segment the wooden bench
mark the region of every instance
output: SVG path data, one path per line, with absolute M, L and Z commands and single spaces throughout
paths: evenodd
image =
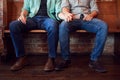
M 104 0 L 97 0 L 98 8 L 99 6 L 100 13 L 98 17 L 99 18 L 105 21 L 105 23 L 106 21 L 109 27 L 109 33 L 119 33 L 120 31 L 120 22 L 117 21 L 120 21 L 120 0 L 106 0 L 108 1 Z M 20 14 L 22 5 L 23 5 L 23 0 L 4 0 L 6 1 L 6 5 L 4 5 L 4 14 L 5 12 L 4 17 L 4 24 L 5 26 L 3 32 L 4 35 L 7 34 L 11 33 L 10 32 L 8 26 L 10 22 L 17 19 Z M 30 33 L 44 33 L 47 31 L 43 30 L 31 30 Z M 85 32 L 84 33 L 87 31 L 82 30 L 79 30 L 75 31 L 81 33 Z M 5 39 L 5 36 L 4 37 Z
M 46 33 L 46 31 L 44 30 L 32 30 L 28 32 L 32 33 Z M 5 35 L 6 34 L 9 34 L 10 32 L 10 30 L 4 30 Z M 75 32 L 86 32 L 88 31 L 82 30 L 78 30 Z

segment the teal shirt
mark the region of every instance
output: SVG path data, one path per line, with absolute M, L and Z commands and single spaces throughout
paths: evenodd
M 60 14 L 61 9 L 60 4 L 61 6 L 61 0 L 47 0 L 47 12 L 49 17 L 52 18 L 56 20 L 60 20 L 60 18 L 58 16 L 59 12 Z M 22 10 L 27 10 L 29 13 L 28 17 L 29 16 L 30 17 L 34 17 L 37 13 L 40 7 L 41 0 L 24 0 L 24 4 Z

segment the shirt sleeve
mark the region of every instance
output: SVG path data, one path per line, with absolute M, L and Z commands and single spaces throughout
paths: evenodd
M 69 0 L 60 0 L 62 1 L 61 6 L 61 8 L 66 7 L 70 9 L 70 7 Z
M 58 16 L 58 15 L 61 11 L 61 6 L 60 8 L 61 4 L 61 0 L 58 0 L 56 1 L 55 10 L 57 20 L 61 20 L 60 19 Z
M 97 0 L 91 0 L 90 4 L 91 12 L 95 11 L 99 12 L 98 7 L 96 1 Z
M 22 10 L 27 10 L 29 13 L 30 10 L 30 6 L 29 8 L 30 3 L 29 5 L 29 0 L 24 0 L 24 2 Z

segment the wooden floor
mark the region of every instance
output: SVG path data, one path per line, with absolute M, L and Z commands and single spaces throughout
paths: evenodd
M 8 62 L 3 64 L 2 62 L 0 65 L 0 80 L 120 80 L 120 59 L 118 59 L 113 56 L 111 56 L 105 55 L 101 57 L 101 60 L 105 67 L 107 68 L 108 72 L 106 73 L 99 73 L 95 72 L 88 67 L 89 57 L 88 55 L 84 55 L 76 54 L 72 55 L 72 62 L 71 66 L 63 71 L 57 72 L 56 71 L 50 72 L 45 72 L 43 71 L 44 65 L 47 59 L 47 55 L 43 54 L 45 55 L 30 56 L 28 57 L 29 61 L 32 64 L 28 66 L 27 66 L 23 69 L 19 71 L 13 72 L 9 70 L 12 64 L 14 59 L 12 59 Z M 58 57 L 57 61 L 61 60 L 60 59 L 60 57 Z

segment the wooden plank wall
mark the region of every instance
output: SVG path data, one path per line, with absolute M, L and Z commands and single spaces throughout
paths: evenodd
M 120 0 L 97 0 L 98 5 L 100 12 L 98 17 L 108 23 L 109 27 L 109 32 L 111 33 L 112 31 L 112 35 L 108 36 L 108 43 L 105 45 L 108 47 L 104 49 L 108 51 L 108 52 L 112 50 L 115 47 L 116 52 L 117 51 L 120 51 L 117 47 L 119 47 L 118 43 L 119 39 L 119 34 L 118 37 L 115 37 L 116 38 L 115 41 L 116 44 L 114 45 L 114 35 L 116 36 L 116 32 L 120 32 L 120 5 L 119 7 L 120 3 Z M 26 37 L 28 39 L 25 39 L 25 47 L 26 47 L 28 52 L 34 52 L 33 49 L 31 48 L 35 48 L 34 50 L 38 52 L 45 52 L 43 51 L 47 52 L 47 44 L 46 42 L 48 41 L 45 41 L 47 37 L 47 36 L 43 34 L 36 35 L 38 34 L 33 34 Z M 6 10 L 4 9 L 5 11 L 3 12 L 7 14 L 4 15 L 5 21 L 6 21 L 4 25 L 8 25 L 6 27 L 7 30 L 8 28 L 8 26 L 11 21 L 17 19 L 21 11 L 21 8 L 23 4 L 23 0 L 4 0 L 7 1 Z M 86 36 L 90 36 L 92 35 L 85 33 L 87 34 L 75 35 L 77 34 L 72 35 L 71 42 L 71 49 L 74 53 L 74 50 L 80 52 L 80 50 L 85 51 L 89 51 L 87 52 L 91 51 L 93 43 L 93 35 L 88 41 L 84 36 L 84 35 Z M 40 35 L 42 35 L 42 38 L 40 39 L 39 40 Z M 78 39 L 79 36 L 80 39 Z M 81 46 L 82 44 L 83 46 L 83 47 Z M 78 37 L 76 37 L 77 35 Z M 33 51 L 31 51 L 29 50 L 31 50 Z M 33 39 L 34 38 L 36 39 Z M 39 42 L 40 41 L 42 42 Z M 80 43 L 81 42 L 83 43 Z M 85 47 L 87 48 L 84 48 Z M 112 49 L 111 48 L 112 46 Z
M 98 5 L 100 12 L 98 17 L 101 19 L 102 19 L 108 23 L 109 27 L 109 32 L 120 32 L 120 27 L 118 22 L 119 12 L 119 0 L 97 0 Z M 7 23 L 8 24 L 13 20 L 17 19 L 20 14 L 22 5 L 23 5 L 23 0 L 7 0 L 7 13 L 10 13 L 8 14 L 7 15 L 8 18 Z M 8 27 L 5 28 L 8 29 Z
M 0 53 L 2 53 L 3 49 L 3 43 L 2 38 L 2 34 L 3 22 L 3 0 L 0 0 Z
M 21 9 L 23 5 L 23 0 L 8 0 L 7 3 L 7 8 L 6 6 L 7 10 L 7 23 L 6 21 L 7 24 L 6 29 L 8 29 L 8 26 L 11 21 L 15 20 L 19 17 L 21 10 Z M 12 5 L 11 6 L 11 4 L 12 4 Z

